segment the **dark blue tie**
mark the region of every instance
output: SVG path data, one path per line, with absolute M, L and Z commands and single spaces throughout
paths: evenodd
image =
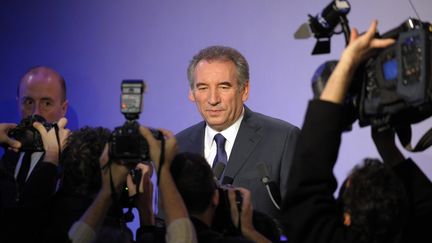
M 217 147 L 217 152 L 215 158 L 213 162 L 213 166 L 211 167 L 215 167 L 218 162 L 221 162 L 225 164 L 226 166 L 227 162 L 227 155 L 225 149 L 225 144 L 226 140 L 224 136 L 221 134 L 219 133 L 215 135 L 214 139 L 216 143 Z

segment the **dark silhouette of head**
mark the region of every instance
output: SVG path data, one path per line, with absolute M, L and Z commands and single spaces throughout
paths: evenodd
M 171 164 L 171 168 L 170 169 L 175 183 L 182 197 L 189 212 L 199 214 L 203 213 L 209 206 L 213 195 L 216 189 L 216 184 L 213 177 L 213 173 L 205 158 L 198 154 L 190 153 L 179 153 L 174 159 Z
M 104 148 L 105 143 L 107 142 L 111 134 L 108 129 L 100 127 L 93 128 L 89 127 L 84 127 L 76 131 L 75 131 L 68 137 L 65 149 L 63 150 L 60 161 L 63 171 L 62 181 L 60 189 L 62 192 L 78 196 L 87 196 L 92 197 L 101 189 L 101 171 L 99 162 L 99 158 Z
M 396 242 L 401 235 L 405 214 L 405 210 L 407 205 L 405 188 L 394 172 L 379 160 L 371 159 L 365 159 L 362 164 L 357 166 L 353 169 L 341 188 L 340 195 L 340 199 L 342 199 L 343 208 L 343 212 L 345 216 L 345 224 L 359 236 L 360 242 L 392 242 Z

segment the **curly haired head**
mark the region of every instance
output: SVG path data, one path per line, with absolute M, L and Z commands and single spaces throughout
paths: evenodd
M 60 187 L 62 191 L 73 195 L 93 197 L 100 189 L 101 185 L 101 172 L 99 162 L 99 158 L 104 149 L 104 145 L 108 142 L 111 133 L 109 129 L 98 127 L 85 127 L 73 132 L 68 138 L 65 149 L 63 150 L 60 161 L 63 168 L 63 175 L 61 187 Z
M 358 242 L 387 242 L 390 238 L 392 243 L 398 238 L 404 223 L 405 211 L 407 203 L 406 198 L 407 198 L 405 188 L 399 179 L 393 171 L 380 161 L 375 159 L 365 159 L 362 164 L 355 167 L 351 172 L 345 183 L 341 194 L 344 206 L 344 212 L 350 215 L 350 223 L 349 228 L 357 233 L 360 238 Z

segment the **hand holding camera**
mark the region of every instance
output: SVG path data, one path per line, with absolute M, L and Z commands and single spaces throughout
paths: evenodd
M 15 128 L 17 125 L 13 123 L 1 123 L 0 126 L 0 144 L 8 146 L 8 148 L 14 150 L 14 151 L 18 151 L 21 146 L 21 143 L 18 141 L 14 139 L 9 137 L 8 134 L 11 130 Z
M 251 196 L 250 191 L 244 188 L 239 187 L 237 188 L 233 188 L 228 190 L 228 196 L 230 204 L 231 217 L 232 221 L 237 228 L 241 231 L 243 235 L 251 230 L 255 230 L 252 221 L 253 210 L 251 202 Z M 238 199 L 241 198 L 241 200 Z
M 253 209 L 251 201 L 251 195 L 250 191 L 244 188 L 238 187 L 236 188 L 232 188 L 228 190 L 228 196 L 230 204 L 230 208 L 232 221 L 236 227 L 240 230 L 242 235 L 246 238 L 254 242 L 271 242 L 264 236 L 256 230 L 253 224 Z
M 341 59 L 341 61 L 345 62 L 354 69 L 356 69 L 358 65 L 367 59 L 379 48 L 384 48 L 389 46 L 395 43 L 395 40 L 390 38 L 384 39 L 374 38 L 377 31 L 377 27 L 378 21 L 374 20 L 365 34 L 360 36 L 357 29 L 355 28 L 352 29 L 350 37 L 349 44 L 343 53 Z
M 43 152 L 44 148 L 41 136 L 37 129 L 32 125 L 36 122 L 41 123 L 45 128 L 48 132 L 53 126 L 53 124 L 47 122 L 44 117 L 37 115 L 32 115 L 22 119 L 19 124 L 8 132 L 8 136 L 20 142 L 21 144 L 20 151 L 27 152 Z
M 45 152 L 44 161 L 58 165 L 59 157 L 68 136 L 71 130 L 65 129 L 67 122 L 67 118 L 61 118 L 56 124 L 49 123 L 41 116 L 37 115 L 33 115 L 23 119 L 19 124 L 14 127 L 10 125 L 7 127 L 12 128 L 8 132 L 8 136 L 21 144 L 12 143 L 11 147 L 16 150 L 27 152 Z
M 140 131 L 141 135 L 148 141 L 150 153 L 150 157 L 155 164 L 157 172 L 159 171 L 161 166 L 160 162 L 165 163 L 170 163 L 173 159 L 176 153 L 177 149 L 177 142 L 172 132 L 168 130 L 164 129 L 160 129 L 158 130 L 165 140 L 164 155 L 164 161 L 160 161 L 161 157 L 162 147 L 162 142 L 154 137 L 154 135 L 150 129 L 141 126 Z M 169 169 L 169 164 L 165 166 Z
M 358 65 L 370 55 L 377 48 L 383 48 L 394 43 L 394 39 L 379 39 L 375 38 L 374 39 L 377 27 L 377 21 L 373 21 L 367 32 L 363 35 L 359 36 L 358 31 L 354 28 L 351 33 L 349 44 L 344 51 L 338 64 L 328 80 L 327 84 L 321 94 L 320 99 L 340 104 L 344 103 L 345 96 L 350 85 L 350 83 Z
M 146 192 L 149 188 L 149 183 L 151 183 L 150 179 L 153 173 L 153 168 L 151 164 L 149 163 L 138 163 L 135 168 L 131 170 L 127 177 L 127 184 L 129 197 L 131 197 L 138 193 L 142 193 Z
M 111 195 L 111 193 L 119 193 L 126 181 L 126 176 L 128 175 L 130 168 L 117 161 L 111 162 L 111 158 L 109 156 L 109 146 L 107 143 L 101 155 L 99 160 L 102 171 L 102 187 L 101 192 Z
M 33 127 L 39 132 L 42 142 L 43 146 L 43 150 L 45 151 L 44 161 L 52 163 L 58 165 L 60 153 L 64 147 L 67 138 L 71 130 L 65 128 L 67 122 L 67 118 L 61 118 L 57 123 L 52 125 L 53 129 L 47 130 L 44 124 L 37 121 L 33 123 Z
M 128 196 L 133 199 L 133 207 L 137 208 L 139 213 L 141 225 L 154 225 L 155 223 L 153 208 L 153 192 L 154 188 L 151 179 L 153 172 L 153 165 L 146 163 L 139 163 L 131 172 L 127 177 Z

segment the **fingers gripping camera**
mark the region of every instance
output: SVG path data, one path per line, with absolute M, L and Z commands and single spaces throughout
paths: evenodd
M 54 124 L 48 123 L 42 116 L 36 115 L 32 115 L 21 120 L 21 122 L 13 129 L 8 133 L 9 137 L 13 138 L 21 143 L 20 151 L 37 152 L 41 152 L 45 151 L 44 146 L 41 135 L 36 128 L 32 127 L 34 122 L 39 122 L 45 127 L 47 131 L 54 127 Z

